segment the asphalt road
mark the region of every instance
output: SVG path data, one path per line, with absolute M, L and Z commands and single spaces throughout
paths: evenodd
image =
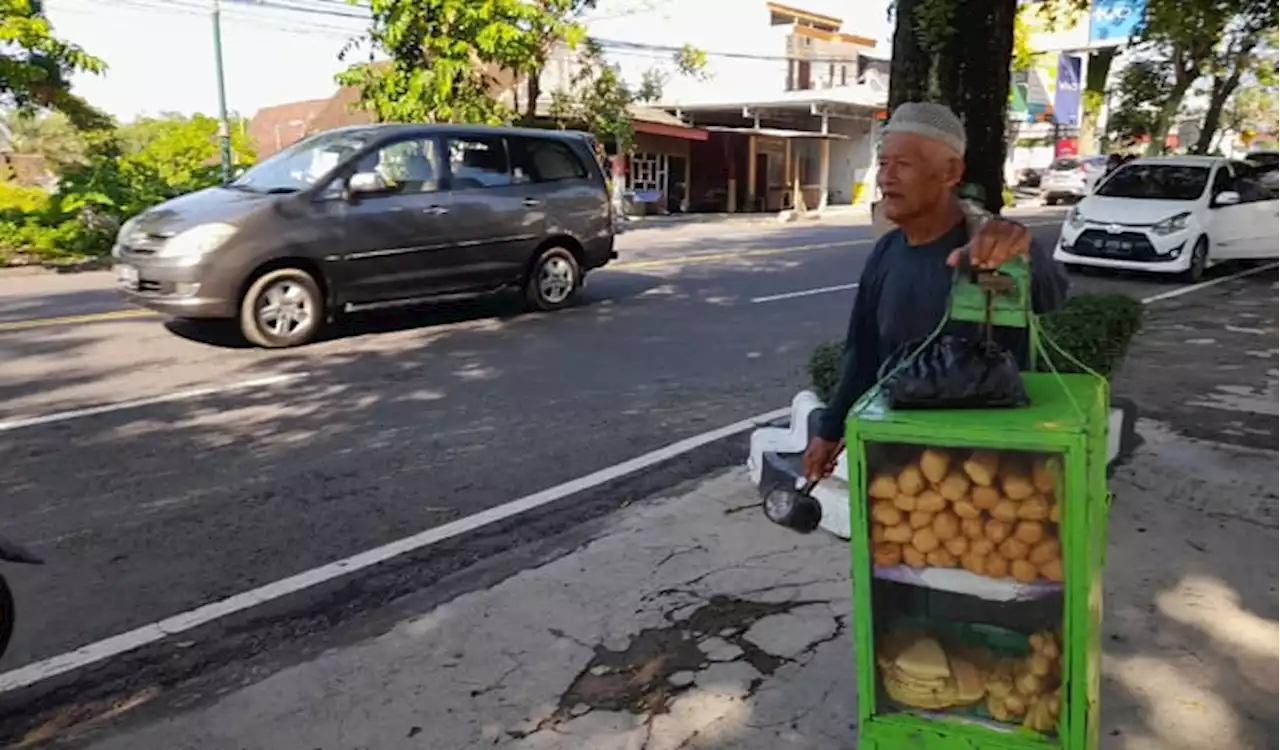
M 280 353 L 246 348 L 227 331 L 166 326 L 160 318 L 123 312 L 105 275 L 0 278 L 0 496 L 5 498 L 2 533 L 25 543 L 49 561 L 41 568 L 6 569 L 21 607 L 18 631 L 0 670 L 18 667 L 587 474 L 675 441 L 782 406 L 806 383 L 805 363 L 814 345 L 841 336 L 853 291 L 815 291 L 855 283 L 870 248 L 869 227 L 854 225 L 724 225 L 670 226 L 627 233 L 620 240 L 621 262 L 591 277 L 580 306 L 555 314 L 521 314 L 509 299 L 354 319 L 315 345 Z M 292 380 L 27 426 L 3 426 L 8 421 L 284 375 Z M 1076 290 L 1121 290 L 1142 298 L 1178 287 L 1151 279 L 1075 277 Z M 1040 211 L 1022 215 L 1040 241 L 1053 242 L 1060 212 Z M 454 568 L 511 544 L 509 538 L 469 552 Z M 741 459 L 731 451 L 704 459 L 720 463 Z

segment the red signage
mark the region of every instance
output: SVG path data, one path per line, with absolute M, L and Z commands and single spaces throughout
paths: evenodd
M 1078 156 L 1079 152 L 1079 148 L 1078 139 L 1074 137 L 1068 137 L 1058 140 L 1055 146 L 1055 158 Z

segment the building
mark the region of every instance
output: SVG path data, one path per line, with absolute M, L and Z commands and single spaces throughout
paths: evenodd
M 877 120 L 887 103 L 888 62 L 871 57 L 875 40 L 841 31 L 842 19 L 768 1 L 752 11 L 760 32 L 774 41 L 774 55 L 786 61 L 778 86 L 743 86 L 741 81 L 721 81 L 719 94 L 682 102 L 670 109 L 692 124 L 707 130 L 711 138 L 692 147 L 690 155 L 696 167 L 690 186 L 694 210 L 765 211 L 820 209 L 832 204 L 866 203 L 872 198 Z M 744 21 L 738 27 L 749 35 Z

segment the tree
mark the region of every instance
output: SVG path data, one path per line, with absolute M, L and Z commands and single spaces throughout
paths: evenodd
M 3 118 L 3 127 L 6 131 L 10 146 L 16 154 L 43 157 L 45 164 L 52 173 L 59 174 L 70 166 L 84 164 L 87 158 L 88 141 L 84 133 L 73 124 L 68 116 L 61 112 L 30 113 L 12 109 Z
M 1267 12 L 1257 17 L 1243 16 L 1234 22 L 1222 44 L 1222 48 L 1210 65 L 1211 80 L 1208 89 L 1208 103 L 1202 122 L 1198 139 L 1192 150 L 1199 154 L 1208 153 L 1222 123 L 1224 110 L 1228 100 L 1245 80 L 1255 87 L 1271 87 L 1277 84 L 1277 55 L 1276 6 L 1271 4 L 1259 9 Z
M 1109 139 L 1130 147 L 1148 138 L 1155 139 L 1159 123 L 1161 103 L 1169 98 L 1172 85 L 1172 63 L 1168 60 L 1157 58 L 1135 60 L 1125 67 L 1113 92 L 1113 99 L 1108 120 Z M 1159 136 L 1158 146 L 1163 146 L 1164 136 Z
M 101 73 L 107 68 L 101 60 L 90 55 L 78 46 L 56 38 L 39 0 L 0 0 L 0 41 L 4 42 L 0 55 L 0 105 L 29 112 L 46 109 L 63 112 L 80 128 L 102 128 L 111 125 L 108 117 L 72 93 L 69 80 L 72 75 L 82 72 Z
M 965 162 L 966 182 L 977 187 L 986 208 L 996 214 L 1003 208 L 1003 169 L 1006 151 L 1007 106 L 1009 97 L 1017 0 L 897 0 L 889 99 L 889 110 L 906 101 L 935 101 L 951 107 L 965 124 L 967 143 Z
M 1273 83 L 1271 88 L 1250 87 L 1237 90 L 1224 107 L 1222 118 L 1222 127 L 1239 135 L 1249 145 L 1248 141 L 1259 135 L 1269 134 L 1268 141 L 1275 142 L 1277 134 L 1277 123 L 1280 118 L 1280 93 Z

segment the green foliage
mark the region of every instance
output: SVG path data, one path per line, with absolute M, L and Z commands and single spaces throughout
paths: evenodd
M 1123 146 L 1131 145 L 1142 138 L 1149 137 L 1158 130 L 1161 104 L 1169 97 L 1172 86 L 1172 69 L 1168 60 L 1157 59 L 1136 61 L 1125 67 L 1113 93 L 1112 108 L 1107 121 L 1109 140 Z
M 80 127 L 97 128 L 109 126 L 109 118 L 70 92 L 69 78 L 77 72 L 102 73 L 106 66 L 101 60 L 90 55 L 78 46 L 56 38 L 39 0 L 0 0 L 0 106 L 32 112 L 42 108 L 61 111 Z
M 1123 294 L 1097 294 L 1070 297 L 1060 310 L 1041 318 L 1042 329 L 1051 340 L 1077 360 L 1099 374 L 1109 376 L 1117 369 L 1133 338 L 1142 328 L 1145 310 L 1140 301 Z M 1056 370 L 1063 372 L 1075 372 L 1080 370 L 1069 360 L 1050 347 L 1050 360 Z
M 1109 376 L 1116 371 L 1136 334 L 1141 330 L 1145 309 L 1139 301 L 1125 295 L 1115 294 L 1087 294 L 1068 298 L 1060 310 L 1039 319 L 1044 331 L 1055 343 L 1083 364 L 1103 376 Z M 842 341 L 819 345 L 810 356 L 808 372 L 812 389 L 824 401 L 828 402 L 838 385 L 844 346 Z M 1074 372 L 1080 369 L 1059 354 L 1049 358 L 1059 372 Z
M 54 195 L 5 184 L 0 192 L 0 263 L 34 259 L 54 261 L 83 256 L 108 255 L 117 228 L 123 220 L 155 204 L 220 182 L 218 120 L 204 115 L 144 118 L 109 133 L 96 132 L 88 138 L 84 162 L 66 168 Z M 233 149 L 241 166 L 252 163 L 252 149 L 242 128 L 233 127 Z

